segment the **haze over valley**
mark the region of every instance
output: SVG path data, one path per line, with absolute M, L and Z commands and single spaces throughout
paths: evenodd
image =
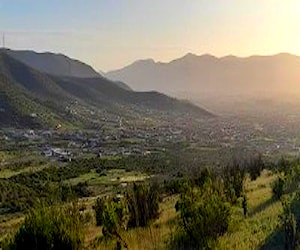
M 252 56 L 243 58 L 234 56 L 227 56 L 219 58 L 206 54 L 199 56 L 189 53 L 182 57 L 171 61 L 167 63 L 156 62 L 151 59 L 143 60 L 139 60 L 121 69 L 108 72 L 104 75 L 110 79 L 124 81 L 133 89 L 142 91 L 149 90 L 155 90 L 175 96 L 188 99 L 205 105 L 219 112 L 232 110 L 232 112 L 239 111 L 237 106 L 233 107 L 235 102 L 241 103 L 244 109 L 247 105 L 251 107 L 261 104 L 262 105 L 254 108 L 266 109 L 270 109 L 273 103 L 275 110 L 277 104 L 285 104 L 298 103 L 300 92 L 299 81 L 300 83 L 300 57 L 290 54 L 284 53 L 268 56 Z

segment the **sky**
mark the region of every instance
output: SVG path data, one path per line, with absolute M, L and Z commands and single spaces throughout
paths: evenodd
M 5 46 L 12 49 L 30 49 L 40 52 L 49 51 L 57 53 L 62 53 L 90 64 L 97 70 L 106 71 L 123 67 L 139 59 L 152 58 L 157 61 L 167 62 L 173 59 L 181 57 L 187 53 L 202 54 L 208 53 L 219 57 L 227 55 L 247 56 L 255 54 L 265 55 L 285 52 L 300 55 L 300 0 L 294 0 L 132 0 L 0 0 L 0 34 L 5 33 Z

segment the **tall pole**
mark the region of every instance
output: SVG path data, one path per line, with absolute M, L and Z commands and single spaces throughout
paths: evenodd
M 68 62 L 67 60 L 68 64 L 69 70 L 68 68 L 69 72 L 67 73 L 69 73 L 69 77 L 71 77 L 71 72 L 72 74 L 71 69 L 71 63 L 67 58 Z
M 2 45 L 4 49 L 5 47 L 5 33 L 3 33 L 2 41 Z

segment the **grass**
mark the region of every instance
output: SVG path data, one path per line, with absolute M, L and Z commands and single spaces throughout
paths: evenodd
M 258 249 L 265 245 L 273 233 L 277 230 L 278 222 L 278 217 L 282 212 L 282 207 L 280 201 L 274 201 L 272 198 L 271 184 L 276 177 L 265 171 L 260 178 L 250 183 L 249 179 L 246 183 L 246 191 L 248 199 L 249 215 L 245 220 L 240 220 L 233 230 L 219 239 L 217 249 L 239 249 L 243 250 L 250 249 Z M 241 210 L 239 218 L 243 215 Z
M 44 164 L 36 166 L 32 166 L 23 168 L 19 170 L 5 169 L 0 170 L 0 179 L 3 178 L 8 178 L 24 173 L 32 173 L 40 171 L 46 168 L 51 166 L 51 164 L 47 163 Z
M 67 183 L 73 185 L 75 185 L 81 182 L 86 182 L 90 185 L 92 186 L 101 185 L 111 185 L 118 184 L 123 182 L 127 182 L 142 181 L 149 177 L 149 176 L 140 172 L 132 171 L 128 172 L 122 169 L 113 169 L 111 170 L 105 171 L 104 174 L 100 174 L 95 171 L 92 171 L 86 174 L 84 174 L 78 177 L 64 181 Z
M 24 215 L 20 214 L 15 214 L 11 215 L 5 215 L 5 217 L 1 215 L 0 216 L 0 242 L 6 238 L 9 235 L 17 230 L 24 219 Z
M 4 151 L 0 151 L 0 179 L 3 178 L 9 178 L 16 175 L 23 173 L 32 172 L 36 172 L 48 167 L 51 165 L 45 158 L 41 156 L 39 152 L 33 151 L 35 152 L 27 151 L 10 151 L 12 152 Z
M 276 201 L 272 199 L 271 183 L 276 179 L 276 176 L 270 174 L 270 172 L 264 171 L 261 176 L 255 181 L 247 180 L 245 184 L 248 201 L 248 216 L 244 219 L 242 209 L 234 206 L 232 220 L 228 233 L 218 239 L 215 249 L 236 249 L 240 250 L 255 249 L 283 249 L 282 242 L 278 240 L 278 217 L 282 212 L 282 207 L 280 201 Z M 147 250 L 158 249 L 166 249 L 168 240 L 176 231 L 176 218 L 178 215 L 175 210 L 175 206 L 178 196 L 171 196 L 164 199 L 160 206 L 160 214 L 159 219 L 152 223 L 150 227 L 132 229 L 122 233 L 122 237 L 128 245 L 128 249 L 143 249 Z M 111 170 L 106 172 L 106 176 L 101 176 L 95 172 L 92 172 L 70 180 L 74 184 L 84 181 L 94 185 L 104 184 L 107 185 L 140 179 L 147 178 L 147 176 L 137 172 L 128 172 L 120 170 Z M 86 245 L 88 249 L 114 249 L 115 245 L 110 242 L 101 242 L 94 247 L 93 246 L 96 240 L 102 237 L 101 228 L 95 226 L 94 215 L 92 220 L 86 227 Z M 23 217 L 20 216 L 3 219 L 0 216 L 0 236 L 16 229 Z M 80 202 L 87 204 L 87 212 L 93 214 L 92 206 L 96 197 L 84 199 Z
M 129 249 L 138 250 L 142 249 L 144 250 L 161 249 L 165 249 L 166 242 L 167 242 L 170 236 L 175 230 L 175 225 L 173 221 L 176 217 L 175 204 L 178 198 L 177 196 L 172 196 L 166 198 L 160 205 L 160 215 L 159 219 L 150 226 L 143 228 L 136 228 L 122 233 L 122 237 L 127 244 Z M 86 237 L 87 245 L 91 246 L 96 239 L 102 236 L 101 229 L 100 227 L 94 227 L 90 227 L 87 231 Z M 95 249 L 104 249 L 113 250 L 115 246 L 110 242 L 104 242 L 104 241 L 95 247 Z
M 216 245 L 216 249 L 236 249 L 240 250 L 253 249 L 259 249 L 264 246 L 268 246 L 277 230 L 278 221 L 278 217 L 282 212 L 282 207 L 280 201 L 273 201 L 272 196 L 271 184 L 275 180 L 276 176 L 272 175 L 268 172 L 264 171 L 261 176 L 255 181 L 246 180 L 246 191 L 248 199 L 249 214 L 247 218 L 243 218 L 243 212 L 241 208 L 235 207 L 233 210 L 232 222 L 228 233 L 220 237 Z M 160 209 L 161 213 L 159 219 L 150 226 L 145 228 L 141 228 L 133 229 L 123 233 L 122 236 L 128 245 L 128 249 L 167 249 L 167 243 L 171 236 L 176 230 L 176 226 L 175 221 L 177 214 L 174 207 L 178 197 L 172 196 L 165 199 L 161 204 Z M 94 227 L 90 227 L 87 233 L 87 241 L 90 245 L 96 238 L 101 236 L 101 228 Z M 114 245 L 109 242 L 103 242 L 95 249 L 113 249 Z M 280 243 L 276 242 L 278 249 L 283 247 Z M 263 249 L 276 249 L 273 247 Z

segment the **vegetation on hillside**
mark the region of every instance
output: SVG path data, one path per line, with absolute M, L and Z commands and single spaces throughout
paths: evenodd
M 113 158 L 108 159 L 94 158 L 78 160 L 62 166 L 51 166 L 32 173 L 26 172 L 0 179 L 1 191 L 1 211 L 26 213 L 25 221 L 1 244 L 10 249 L 18 249 L 16 246 L 30 237 L 43 239 L 40 244 L 64 244 L 55 236 L 57 232 L 65 232 L 71 250 L 83 247 L 101 249 L 106 248 L 111 249 L 132 248 L 132 244 L 138 244 L 135 237 L 142 234 L 159 249 L 250 249 L 257 248 L 272 249 L 275 245 L 295 249 L 299 242 L 297 221 L 300 217 L 299 206 L 299 162 L 283 160 L 270 164 L 258 156 L 246 161 L 235 161 L 223 168 L 205 168 L 192 175 L 182 175 L 166 178 L 129 183 L 120 189 L 118 185 L 104 195 L 100 194 L 96 200 L 94 191 L 88 183 L 79 181 L 80 177 L 92 171 L 105 179 L 108 171 L 122 167 L 124 171 L 142 170 L 156 176 L 163 173 L 162 168 L 171 168 L 172 162 L 169 158 L 148 156 Z M 72 235 L 68 227 L 75 227 L 81 228 L 79 232 Z M 35 235 L 37 227 L 39 232 L 53 232 L 47 236 Z M 79 200 L 79 207 L 66 205 Z M 65 216 L 73 210 L 74 216 Z M 79 177 L 78 181 L 67 182 Z M 144 249 L 152 249 L 150 244 Z M 41 201 L 45 207 L 40 207 Z M 91 229 L 93 233 L 89 237 Z M 76 248 L 73 244 L 79 244 Z

